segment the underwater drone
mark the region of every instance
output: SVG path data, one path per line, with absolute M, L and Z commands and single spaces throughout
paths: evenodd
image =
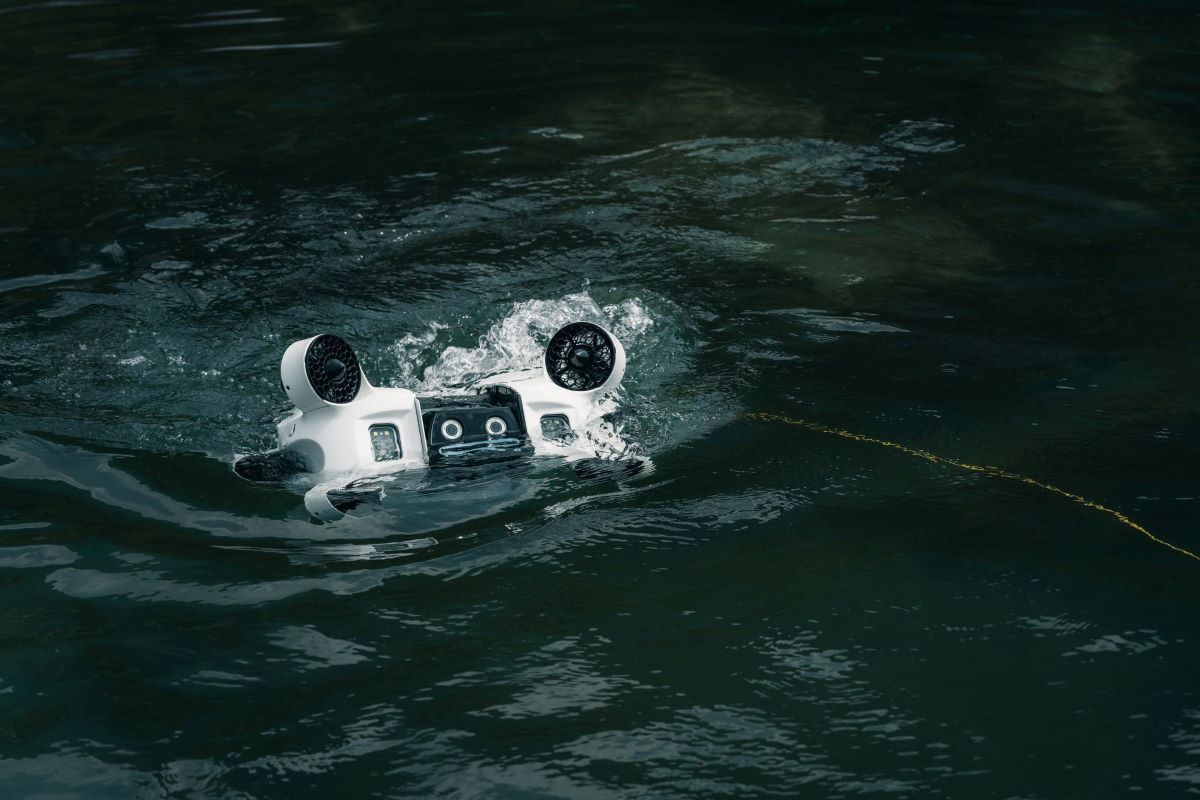
M 286 349 L 281 362 L 281 383 L 296 409 L 277 425 L 278 448 L 264 454 L 243 457 L 233 466 L 238 474 L 250 480 L 275 480 L 295 472 L 373 474 L 447 464 L 474 464 L 535 454 L 570 456 L 590 455 L 579 442 L 586 427 L 604 415 L 603 398 L 618 387 L 624 375 L 626 357 L 622 345 L 609 330 L 588 322 L 574 322 L 559 329 L 550 339 L 541 367 L 488 377 L 458 395 L 419 395 L 409 389 L 376 387 L 368 381 L 352 348 L 339 336 L 323 334 L 295 342 Z

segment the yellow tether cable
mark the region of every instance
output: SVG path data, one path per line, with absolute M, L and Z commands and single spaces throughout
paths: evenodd
M 1121 512 L 1055 486 L 1029 477 L 1010 472 L 994 466 L 981 466 L 963 462 L 937 455 L 931 452 L 825 425 L 820 423 L 769 413 L 756 412 L 746 414 L 745 418 L 771 422 L 779 422 L 817 432 L 829 434 L 856 441 L 888 447 L 933 463 L 948 465 L 969 471 L 1012 480 L 1031 485 L 1067 498 L 1083 506 L 1103 512 L 1162 546 L 1199 562 L 1200 556 L 1186 549 L 1163 540 Z

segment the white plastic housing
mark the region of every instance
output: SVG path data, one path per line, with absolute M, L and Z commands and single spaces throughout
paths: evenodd
M 297 410 L 277 426 L 279 448 L 293 451 L 303 456 L 309 471 L 377 471 L 385 469 L 403 469 L 427 465 L 428 459 L 416 394 L 406 389 L 372 387 L 364 380 L 356 399 L 348 404 L 325 404 L 316 410 L 305 412 Z M 383 462 L 376 462 L 370 438 L 370 428 L 374 425 L 391 425 L 395 427 L 401 448 L 401 459 Z
M 423 429 L 420 398 L 409 389 L 373 387 L 362 374 L 358 394 L 351 402 L 340 404 L 321 400 L 307 380 L 305 357 L 314 337 L 290 344 L 281 361 L 281 376 L 285 390 L 297 409 L 277 426 L 279 448 L 301 454 L 310 472 L 350 472 L 361 474 L 397 471 L 427 466 L 429 462 L 428 446 Z M 626 354 L 618 339 L 606 331 L 615 348 L 614 370 L 607 380 L 593 391 L 571 391 L 555 384 L 544 367 L 489 377 L 470 388 L 473 393 L 483 393 L 491 387 L 504 386 L 518 394 L 530 444 L 536 453 L 561 455 L 584 454 L 582 447 L 543 438 L 541 420 L 545 416 L 563 416 L 578 440 L 582 431 L 605 412 L 601 400 L 619 386 L 625 372 Z M 369 431 L 376 425 L 394 426 L 401 451 L 401 458 L 376 462 Z
M 613 345 L 615 353 L 613 370 L 608 378 L 601 386 L 590 392 L 577 392 L 571 391 L 570 394 L 593 394 L 598 397 L 617 388 L 623 379 L 626 366 L 626 355 L 623 347 L 619 340 L 608 330 L 598 326 L 606 333 Z

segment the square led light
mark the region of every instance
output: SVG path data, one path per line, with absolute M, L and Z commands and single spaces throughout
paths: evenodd
M 392 425 L 386 424 L 384 425 L 374 425 L 369 428 L 369 434 L 375 462 L 401 459 L 402 453 L 399 442 L 397 429 Z
M 573 441 L 576 436 L 571 428 L 567 417 L 563 415 L 545 415 L 540 418 L 540 426 L 543 437 L 549 440 L 566 443 Z

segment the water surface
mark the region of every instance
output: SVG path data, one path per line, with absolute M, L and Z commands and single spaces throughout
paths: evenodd
M 263 3 L 253 6 L 80 2 L 0 3 L 0 708 L 0 783 L 9 797 L 151 798 L 430 797 L 592 798 L 937 796 L 990 798 L 1173 797 L 1200 791 L 1200 702 L 1195 683 L 1200 563 L 1156 544 L 1110 515 L 1034 486 L 918 459 L 903 451 L 751 416 L 767 412 L 1037 478 L 1124 514 L 1171 543 L 1198 552 L 1196 259 L 1200 20 L 1192 3 L 650 3 Z M 654 466 L 640 477 L 583 477 L 554 460 L 458 476 L 421 475 L 396 481 L 379 513 L 321 525 L 304 513 L 301 485 L 249 485 L 231 472 L 234 456 L 270 448 L 274 422 L 289 410 L 275 371 L 289 341 L 330 330 L 352 342 L 374 384 L 454 389 L 492 371 L 536 363 L 547 333 L 574 317 L 608 323 L 624 341 L 631 363 L 610 434 Z

